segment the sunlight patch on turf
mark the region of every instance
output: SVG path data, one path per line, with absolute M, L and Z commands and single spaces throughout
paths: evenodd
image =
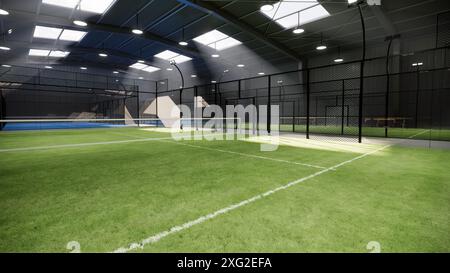
M 258 143 L 262 143 L 271 144 L 275 143 L 280 145 L 303 148 L 310 149 L 324 150 L 328 151 L 345 152 L 363 154 L 371 151 L 375 149 L 380 147 L 380 145 L 372 144 L 367 144 L 357 143 L 353 141 L 340 139 L 334 139 L 327 137 L 316 137 L 313 139 L 307 139 L 300 135 L 282 135 L 277 137 L 269 136 L 262 136 L 250 137 L 246 139 L 246 141 Z

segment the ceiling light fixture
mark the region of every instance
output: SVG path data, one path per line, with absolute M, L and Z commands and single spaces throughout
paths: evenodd
M 221 56 L 218 54 L 212 54 L 211 57 L 215 58 L 219 58 Z
M 99 53 L 98 55 L 101 57 L 105 58 L 108 57 L 108 54 L 104 53 Z
M 265 75 L 265 73 L 263 72 L 259 72 L 258 75 Z
M 179 41 L 179 45 L 183 46 L 187 46 L 189 44 L 185 41 L 184 26 L 182 29 L 182 38 L 180 42 Z
M 321 33 L 321 40 L 320 44 L 315 48 L 320 51 L 327 49 L 327 47 L 323 42 L 323 33 Z
M 73 23 L 78 26 L 85 27 L 88 25 L 86 22 L 79 20 L 74 20 Z
M 195 75 L 191 75 L 191 78 L 196 78 L 198 76 L 194 74 Z
M 301 28 L 295 28 L 292 32 L 295 34 L 300 34 L 304 32 L 305 30 Z
M 261 12 L 262 11 L 267 11 L 265 12 L 272 11 L 274 7 L 274 6 L 270 4 L 266 4 L 260 7 Z
M 13 67 L 11 65 L 3 64 L 2 67 L 9 68 Z
M 80 67 L 81 70 L 87 70 L 87 67 Z
M 119 72 L 117 71 L 113 71 L 113 74 L 119 74 Z
M 300 10 L 298 13 L 298 19 L 297 26 L 293 31 L 294 34 L 300 34 L 304 32 L 304 29 L 300 28 Z
M 217 81 L 213 80 L 212 79 L 211 83 L 217 83 Z
M 53 69 L 53 67 L 51 66 L 47 66 L 49 65 L 43 67 L 46 69 Z
M 243 64 L 238 64 L 237 67 L 242 68 L 246 66 Z
M 136 18 L 136 28 L 134 29 L 132 29 L 132 33 L 136 34 L 137 35 L 142 35 L 143 33 L 143 32 L 139 27 L 139 13 L 137 13 Z
M 173 71 L 173 68 L 166 68 L 167 71 Z
M 335 63 L 339 63 L 344 61 L 344 60 L 341 55 L 341 51 L 339 46 L 338 48 L 338 55 L 334 60 Z
M 10 47 L 0 46 L 0 50 L 7 51 L 9 51 L 11 49 L 9 48 Z

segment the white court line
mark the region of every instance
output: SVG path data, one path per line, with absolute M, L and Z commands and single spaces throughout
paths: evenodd
M 164 138 L 143 138 L 128 140 L 109 141 L 105 142 L 92 142 L 88 143 L 68 144 L 56 145 L 44 146 L 28 147 L 20 148 L 0 149 L 0 153 L 3 152 L 30 151 L 39 150 L 49 149 L 64 148 L 77 147 L 81 147 L 99 145 L 117 144 L 128 143 L 136 142 L 155 141 L 165 140 L 172 139 L 172 137 L 166 137 Z
M 166 141 L 162 140 L 162 141 L 190 147 L 202 149 L 219 152 L 232 154 L 253 158 L 274 161 L 284 163 L 299 165 L 313 168 L 322 169 L 327 169 L 326 167 L 315 165 L 304 163 L 285 160 L 255 155 L 244 153 L 237 152 L 226 150 L 212 148 L 195 145 L 184 143 L 172 141 Z
M 428 129 L 426 130 L 425 130 L 416 134 L 415 134 L 411 136 L 407 138 L 410 139 L 411 139 L 415 137 L 423 134 L 431 130 Z
M 132 243 L 126 248 L 119 248 L 112 252 L 119 253 L 123 253 L 132 251 L 138 249 L 142 249 L 146 245 L 155 243 L 168 236 L 175 233 L 182 231 L 191 227 L 202 223 L 206 221 L 244 206 L 271 195 L 279 191 L 284 190 L 318 176 L 338 168 L 345 165 L 373 154 L 383 150 L 393 145 L 387 145 L 375 150 L 358 156 L 352 159 L 343 162 L 310 175 L 291 182 L 283 186 L 278 187 L 240 202 L 221 209 L 214 212 L 177 226 L 172 227 L 168 230 L 158 233 L 141 241 L 138 243 Z

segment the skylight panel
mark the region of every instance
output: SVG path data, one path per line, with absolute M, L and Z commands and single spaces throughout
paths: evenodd
M 174 60 L 177 64 L 180 64 L 191 60 L 193 59 L 186 56 L 182 55 L 179 55 L 175 57 L 170 60 Z
M 155 55 L 155 57 L 165 60 L 169 61 L 173 60 L 178 64 L 192 60 L 192 58 L 176 53 L 169 50 L 167 50 Z
M 45 4 L 53 5 L 68 8 L 75 8 L 79 1 L 80 0 L 42 0 L 42 3 Z
M 165 60 L 169 60 L 179 55 L 179 54 L 176 53 L 169 50 L 165 50 L 167 51 L 164 51 L 160 53 L 155 55 L 155 57 Z
M 62 31 L 62 29 L 58 28 L 47 27 L 41 26 L 36 26 L 35 29 L 33 36 L 33 37 L 37 38 L 50 39 L 57 39 L 60 35 Z
M 220 51 L 221 50 L 235 46 L 241 44 L 241 42 L 219 31 L 215 30 L 213 30 L 197 37 L 193 39 L 195 41 Z
M 80 4 L 80 9 L 84 11 L 101 14 L 105 13 L 115 2 L 117 0 L 82 0 Z
M 155 67 L 146 65 L 138 62 L 134 64 L 129 66 L 131 68 L 144 71 L 150 73 L 160 70 L 160 68 Z
M 229 37 L 222 32 L 215 30 L 212 31 L 208 32 L 193 39 L 195 41 L 205 45 L 209 45 L 210 44 Z
M 145 68 L 141 70 L 151 73 L 159 70 L 161 69 L 156 67 L 150 66 L 145 67 L 147 68 Z
M 147 65 L 140 63 L 136 63 L 132 65 L 130 65 L 130 68 L 132 68 L 136 69 L 141 70 L 147 67 Z
M 220 51 L 234 46 L 242 44 L 241 43 L 241 42 L 231 37 L 230 37 L 223 40 L 216 42 L 214 48 Z
M 286 0 L 274 4 L 274 8 L 270 11 L 261 11 L 264 15 L 273 20 L 277 23 L 283 27 L 287 29 L 297 26 L 299 22 L 298 13 L 300 13 L 300 25 L 301 25 L 316 21 L 331 15 L 328 12 L 317 0 L 313 0 L 306 2 L 299 2 L 296 0 Z
M 71 52 L 61 51 L 56 50 L 58 51 L 51 51 L 49 55 L 49 57 L 59 58 L 63 58 L 69 55 L 70 53 Z
M 65 29 L 62 33 L 60 37 L 60 40 L 68 41 L 72 41 L 77 42 L 81 41 L 87 33 L 88 32 L 72 30 Z
M 278 2 L 274 4 L 273 5 L 273 9 L 269 11 L 260 11 L 264 14 L 271 19 L 274 18 L 275 21 L 276 20 L 280 18 L 297 12 L 308 8 L 318 4 L 317 0 L 312 0 L 305 2 L 300 2 L 297 0 L 285 0 L 282 2 Z M 274 17 L 274 16 L 276 12 L 276 16 Z
M 49 55 L 50 51 L 50 50 L 33 49 L 30 49 L 29 52 L 29 56 L 34 56 L 45 57 Z
M 75 9 L 77 6 L 79 1 L 80 2 L 79 6 L 80 10 L 93 13 L 102 14 L 106 12 L 116 1 L 117 0 L 61 0 L 43 0 L 42 3 L 52 5 L 68 8 Z

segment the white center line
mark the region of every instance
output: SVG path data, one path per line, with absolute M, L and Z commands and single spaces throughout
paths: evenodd
M 393 145 L 387 145 L 378 149 L 358 156 L 352 159 L 343 162 L 336 165 L 317 172 L 310 175 L 288 183 L 287 184 L 276 188 L 242 201 L 216 211 L 180 225 L 172 227 L 165 231 L 158 233 L 140 241 L 139 243 L 132 243 L 127 247 L 123 247 L 112 252 L 119 253 L 124 253 L 139 249 L 143 249 L 144 246 L 148 244 L 153 244 L 170 235 L 184 230 L 196 225 L 200 224 L 206 221 L 244 206 L 271 195 L 279 191 L 284 190 L 318 176 L 368 156 L 383 150 Z
M 233 154 L 247 157 L 265 160 L 275 161 L 278 162 L 291 164 L 304 166 L 313 168 L 322 169 L 326 169 L 326 167 L 315 165 L 304 163 L 273 158 L 261 156 L 250 154 L 219 149 L 206 147 L 202 146 L 184 143 L 173 141 L 166 141 L 162 140 L 162 141 L 180 145 L 196 148 L 202 149 L 219 152 Z

